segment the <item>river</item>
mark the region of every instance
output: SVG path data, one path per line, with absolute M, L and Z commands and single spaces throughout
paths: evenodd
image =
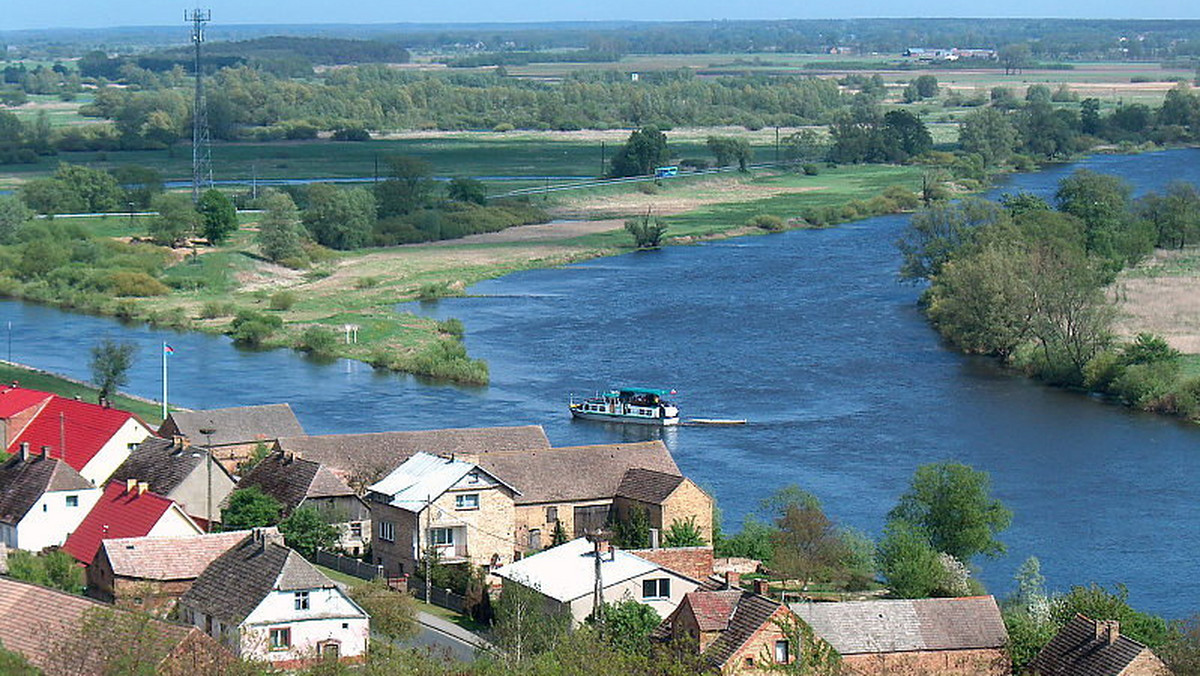
M 290 401 L 308 432 L 323 433 L 541 423 L 555 445 L 602 443 L 659 433 L 570 420 L 565 408 L 567 393 L 586 394 L 615 383 L 674 387 L 685 416 L 748 418 L 747 427 L 670 429 L 664 437 L 684 472 L 715 494 L 730 530 L 768 494 L 792 482 L 817 495 L 833 519 L 876 536 L 918 464 L 950 459 L 990 472 L 995 495 L 1015 512 L 1005 557 L 981 560 L 982 579 L 993 594 L 1010 591 L 1012 573 L 1027 556 L 1037 555 L 1051 589 L 1091 582 L 1128 585 L 1134 607 L 1180 619 L 1200 610 L 1200 527 L 1200 428 L 1042 386 L 1002 372 L 990 360 L 962 356 L 943 346 L 915 307 L 919 289 L 897 283 L 898 256 L 893 244 L 907 221 L 903 216 L 884 216 L 830 229 L 743 238 L 597 260 L 564 268 L 523 272 L 479 284 L 469 297 L 410 307 L 416 312 L 464 320 L 469 352 L 490 362 L 492 385 L 481 389 L 430 384 L 349 361 L 319 364 L 286 350 L 259 352 L 236 349 L 223 337 L 162 331 L 15 302 L 0 302 L 0 328 L 12 321 L 13 360 L 87 379 L 88 348 L 104 335 L 135 341 L 142 347 L 128 390 L 144 396 L 159 396 L 159 341 L 171 343 L 171 402 L 193 408 Z M 1200 150 L 1181 150 L 1134 156 L 1104 156 L 1013 178 L 996 192 L 1023 190 L 1051 195 L 1059 178 L 1079 166 L 1121 175 L 1141 190 L 1159 188 L 1171 177 L 1200 182 Z

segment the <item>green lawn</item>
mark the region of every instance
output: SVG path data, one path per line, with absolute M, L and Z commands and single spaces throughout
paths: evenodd
M 79 384 L 50 373 L 0 363 L 0 382 L 9 383 L 17 381 L 21 387 L 48 392 L 69 398 L 78 397 L 82 400 L 95 403 L 98 399 L 98 389 L 91 386 Z M 135 413 L 150 426 L 157 426 L 162 420 L 160 405 L 129 398 L 118 394 L 111 400 L 114 407 Z

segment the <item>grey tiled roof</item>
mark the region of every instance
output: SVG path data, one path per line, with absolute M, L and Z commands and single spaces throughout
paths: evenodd
M 1042 676 L 1117 676 L 1144 651 L 1149 649 L 1143 644 L 1120 634 L 1115 641 L 1109 642 L 1106 637 L 1097 637 L 1097 622 L 1080 614 L 1071 619 L 1041 651 L 1031 665 L 1031 672 Z
M 238 482 L 238 489 L 256 487 L 282 504 L 286 513 L 290 513 L 298 507 L 304 499 L 312 497 L 354 496 L 353 490 L 326 468 L 316 462 L 277 452 L 267 456 Z
M 660 504 L 684 481 L 684 477 L 677 474 L 672 474 L 641 468 L 634 468 L 626 472 L 615 494 L 616 496 L 651 504 Z
M 206 449 L 197 446 L 189 447 L 176 445 L 172 440 L 153 437 L 149 437 L 138 446 L 108 480 L 124 482 L 129 479 L 147 482 L 151 491 L 166 496 L 173 492 L 196 468 L 204 463 Z M 214 462 L 214 472 L 225 472 L 224 468 Z
M 491 453 L 479 456 L 478 465 L 521 492 L 515 498 L 516 504 L 527 504 L 613 498 L 630 468 L 640 468 L 677 476 L 681 473 L 662 441 L 636 443 L 570 447 L 513 452 Z
M 67 464 L 60 460 L 37 455 L 25 462 L 19 453 L 0 465 L 0 521 L 15 525 L 25 516 L 43 494 L 47 492 L 91 489 L 92 485 Z
M 1007 634 L 998 606 L 992 596 L 906 600 L 853 601 L 830 603 L 794 603 L 789 607 L 812 627 L 816 635 L 828 642 L 842 655 L 937 650 L 960 650 L 1004 647 L 1007 640 Z
M 173 411 L 159 429 L 160 436 L 168 437 L 176 435 L 186 436 L 196 445 L 208 444 L 208 438 L 200 429 L 212 428 L 211 443 L 216 446 L 274 440 L 284 437 L 303 435 L 304 431 L 288 404 L 263 405 L 192 411 Z
M 260 542 L 251 534 L 213 562 L 196 580 L 192 587 L 181 597 L 181 604 L 233 625 L 240 624 L 262 601 L 273 590 L 294 590 L 328 588 L 333 587 L 333 583 L 294 551 L 272 540 L 270 536 Z
M 549 448 L 549 441 L 540 426 L 518 426 L 512 427 L 473 428 L 309 436 L 295 436 L 278 439 L 279 449 L 296 453 L 302 457 L 323 464 L 347 480 L 353 478 L 364 484 L 372 483 L 388 474 L 417 452 L 447 456 L 456 455 L 477 456 L 489 453 Z

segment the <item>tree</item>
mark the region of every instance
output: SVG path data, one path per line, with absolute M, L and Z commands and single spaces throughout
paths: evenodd
M 906 110 L 893 110 L 884 115 L 881 131 L 881 140 L 889 160 L 900 163 L 930 150 L 932 146 L 932 137 L 924 124 L 917 116 Z
M 481 182 L 474 179 L 462 177 L 456 177 L 449 182 L 448 187 L 448 195 L 452 200 L 477 204 L 482 206 L 486 204 L 487 200 L 486 186 Z
M 313 184 L 308 189 L 308 205 L 303 214 L 303 222 L 313 239 L 321 245 L 340 250 L 349 250 L 363 247 L 368 243 L 376 218 L 376 205 L 374 195 L 366 189 L 360 188 L 340 189 L 327 184 Z
M 714 543 L 717 556 L 748 558 L 768 563 L 773 559 L 773 527 L 748 514 L 744 519 L 740 531 L 731 537 L 724 537 Z
M 258 487 L 251 487 L 235 490 L 230 495 L 227 506 L 222 511 L 222 527 L 228 531 L 273 526 L 279 523 L 282 506 L 276 499 L 263 493 Z
M 279 524 L 279 529 L 285 540 L 285 544 L 307 558 L 314 556 L 317 550 L 330 549 L 336 546 L 339 536 L 337 529 L 328 523 L 315 508 L 301 506 Z
M 394 641 L 405 641 L 415 636 L 419 631 L 416 602 L 410 594 L 392 589 L 383 578 L 362 582 L 350 586 L 347 590 L 348 595 L 371 616 L 371 629 Z
M 540 592 L 520 584 L 505 584 L 496 605 L 496 620 L 493 632 L 494 642 L 500 647 L 507 662 L 519 664 L 552 649 L 567 632 L 571 622 L 569 614 L 548 612 L 544 598 Z
M 626 519 L 614 524 L 614 544 L 619 547 L 627 549 L 642 549 L 650 547 L 650 524 L 648 511 L 644 508 L 635 506 L 630 509 Z
M 943 335 L 964 352 L 995 355 L 1005 360 L 1028 339 L 1032 331 L 1034 299 L 1029 292 L 1028 279 L 1029 256 L 1021 247 L 1005 243 L 988 244 L 973 255 L 960 257 L 944 265 L 928 295 L 927 315 Z
M 569 541 L 569 539 L 563 526 L 561 520 L 556 520 L 552 534 L 551 543 L 552 547 L 564 544 Z
M 92 381 L 99 389 L 98 397 L 101 404 L 106 404 L 119 388 L 128 383 L 128 372 L 132 365 L 138 348 L 133 342 L 118 342 L 107 338 L 92 347 L 91 358 Z
M 625 221 L 625 230 L 633 236 L 637 249 L 652 249 L 660 247 L 668 227 L 648 213 L 644 216 L 632 218 Z
M 798 490 L 796 495 L 787 500 L 778 513 L 775 521 L 776 529 L 772 535 L 772 550 L 771 568 L 786 577 L 800 579 L 802 583 L 801 592 L 805 591 L 814 579 L 831 579 L 839 574 L 850 553 L 834 523 L 824 514 L 817 499 L 810 494 Z
M 70 190 L 81 197 L 86 210 L 92 212 L 106 212 L 115 211 L 124 206 L 124 193 L 114 177 L 106 171 L 94 169 L 85 166 L 60 163 L 54 177 Z
M 988 474 L 959 463 L 934 463 L 920 466 L 914 475 L 909 490 L 901 496 L 899 503 L 888 515 L 889 522 L 902 521 L 926 532 L 930 545 L 937 551 L 944 552 L 963 562 L 968 562 L 977 555 L 995 556 L 1005 552 L 1005 546 L 995 537 L 1010 526 L 1012 513 L 990 494 L 990 478 Z
M 913 216 L 906 231 L 897 243 L 904 260 L 900 272 L 901 278 L 909 280 L 932 279 L 939 275 L 944 265 L 949 261 L 964 247 L 973 242 L 977 229 L 996 223 L 1004 217 L 1003 211 L 992 202 L 976 198 L 966 198 L 954 203 L 937 203 Z
M 644 655 L 650 651 L 649 636 L 663 620 L 652 607 L 632 599 L 626 599 L 615 603 L 605 603 L 604 607 L 601 634 L 605 640 L 618 650 L 631 655 Z
M 290 196 L 279 191 L 271 191 L 261 199 L 266 212 L 261 217 L 259 225 L 258 242 L 263 256 L 272 262 L 297 261 L 303 258 L 303 235 L 298 211 Z
M 8 244 L 14 242 L 17 231 L 32 219 L 33 214 L 18 198 L 10 196 L 0 196 L 0 244 Z
M 935 75 L 921 75 L 913 80 L 918 96 L 923 99 L 936 97 L 939 89 L 939 83 Z
M 214 188 L 210 188 L 201 195 L 196 207 L 202 219 L 202 229 L 204 237 L 211 245 L 216 246 L 224 242 L 238 227 L 236 208 L 233 203 L 225 194 Z
M 149 233 L 155 242 L 165 246 L 175 247 L 200 230 L 204 220 L 188 196 L 180 193 L 167 193 L 158 195 L 152 201 L 152 207 L 158 214 L 150 220 Z
M 695 521 L 695 516 L 691 516 L 686 520 L 675 519 L 663 535 L 663 547 L 694 547 L 703 546 L 707 543 Z
M 1003 111 L 992 107 L 986 107 L 968 113 L 961 121 L 959 127 L 959 143 L 964 151 L 980 155 L 986 166 L 996 166 L 1008 160 L 1012 155 L 1017 139 L 1017 131 Z
M 1121 634 L 1143 643 L 1153 649 L 1167 644 L 1178 636 L 1169 623 L 1161 617 L 1135 610 L 1128 603 L 1128 589 L 1119 583 L 1112 592 L 1096 583 L 1085 586 L 1072 586 L 1068 593 L 1055 598 L 1051 604 L 1051 619 L 1057 627 L 1062 627 L 1078 614 L 1082 614 L 1093 620 L 1118 620 Z
M 811 676 L 837 676 L 845 672 L 842 657 L 833 646 L 823 639 L 817 636 L 809 624 L 794 615 L 789 614 L 773 621 L 787 640 L 791 661 L 784 663 L 777 662 L 773 652 L 759 656 L 759 664 L 764 665 L 765 670 L 770 672 Z M 773 650 L 775 645 L 770 645 L 766 650 Z
M 31 180 L 21 185 L 18 191 L 19 198 L 31 209 L 40 214 L 79 213 L 87 210 L 87 205 L 84 199 L 63 182 L 53 178 L 42 178 Z
M 137 208 L 145 209 L 149 208 L 155 195 L 160 194 L 163 190 L 163 177 L 158 171 L 139 165 L 123 165 L 113 168 L 112 174 L 124 191 L 124 201 L 133 203 Z
M 627 141 L 613 158 L 610 168 L 610 175 L 615 177 L 649 175 L 655 167 L 665 164 L 668 160 L 667 140 L 665 135 L 655 127 L 648 126 L 631 133 Z
M 386 218 L 410 213 L 424 206 L 428 201 L 434 188 L 432 165 L 421 159 L 408 156 L 395 156 L 388 159 L 389 178 L 376 186 L 376 195 L 379 218 Z
M 706 144 L 715 157 L 717 166 L 729 166 L 737 162 L 740 171 L 747 171 L 748 165 L 752 159 L 753 153 L 748 141 L 742 138 L 715 136 L 708 136 Z
M 945 570 L 941 563 L 938 551 L 930 544 L 927 534 L 919 527 L 903 520 L 891 520 L 885 527 L 884 536 L 879 545 L 880 572 L 889 589 L 899 598 L 926 598 L 934 595 L 944 584 Z
M 1016 43 L 1004 47 L 999 50 L 999 59 L 1005 70 L 1005 75 L 1015 74 L 1019 74 L 1032 62 L 1032 54 L 1030 46 L 1025 43 Z

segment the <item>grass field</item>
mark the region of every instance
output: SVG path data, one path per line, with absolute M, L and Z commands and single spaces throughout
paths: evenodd
M 7 364 L 0 364 L 0 382 L 8 383 L 19 382 L 20 387 L 48 392 L 69 398 L 77 397 L 85 401 L 96 403 L 99 390 L 89 385 L 85 385 L 45 372 Z M 148 424 L 155 427 L 162 422 L 161 409 L 159 405 L 138 399 L 132 399 L 123 395 L 118 395 L 112 398 L 112 406 L 135 413 Z

